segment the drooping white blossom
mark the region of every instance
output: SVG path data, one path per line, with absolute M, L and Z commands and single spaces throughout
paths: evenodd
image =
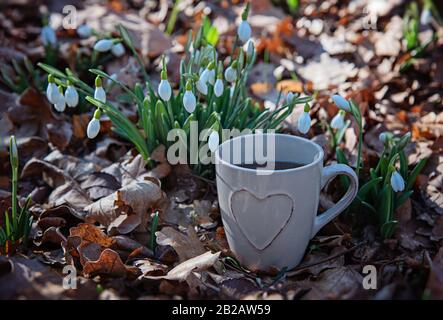
M 250 26 L 248 22 L 246 20 L 242 20 L 242 21 L 239 26 L 237 32 L 239 39 L 244 43 L 245 43 L 250 39 L 252 31 Z
M 351 110 L 349 101 L 348 101 L 344 98 L 341 96 L 337 94 L 336 94 L 332 96 L 332 99 L 337 106 L 341 109 L 345 111 L 350 112 Z
M 106 52 L 110 50 L 114 44 L 114 41 L 111 39 L 102 39 L 98 41 L 97 41 L 95 45 L 94 46 L 94 50 L 98 51 L 99 52 Z
M 405 183 L 403 178 L 399 172 L 395 171 L 394 171 L 391 176 L 390 183 L 391 181 L 391 186 L 394 192 L 401 192 L 403 191 L 405 187 Z
M 194 111 L 196 107 L 196 98 L 192 91 L 190 90 L 186 90 L 184 95 L 183 98 L 183 104 L 187 112 L 190 113 L 194 112 Z
M 119 57 L 123 56 L 125 53 L 125 48 L 121 42 L 114 44 L 111 49 L 111 51 L 114 56 Z
M 100 121 L 101 113 L 100 109 L 97 109 L 94 113 L 93 117 L 89 123 L 87 129 L 87 135 L 89 139 L 94 139 L 98 134 L 100 130 Z
M 59 94 L 58 88 L 54 81 L 54 77 L 51 75 L 49 75 L 48 78 L 48 85 L 46 90 L 46 94 L 47 98 L 50 103 L 55 104 L 57 98 Z
M 165 101 L 169 101 L 171 97 L 172 91 L 171 85 L 169 84 L 168 80 L 161 80 L 159 85 L 158 88 L 158 93 L 161 99 Z
M 71 85 L 69 83 L 65 92 L 65 98 L 66 104 L 70 107 L 76 107 L 78 104 L 79 100 L 79 96 L 77 90 Z
M 208 142 L 208 146 L 211 152 L 215 152 L 217 150 L 219 143 L 219 135 L 217 131 L 212 131 L 210 135 L 209 134 Z
M 102 82 L 100 77 L 98 75 L 95 80 L 95 86 L 94 99 L 95 99 L 102 102 L 102 103 L 106 103 L 106 93 L 102 86 Z
M 166 102 L 170 100 L 172 93 L 172 89 L 170 83 L 168 82 L 166 64 L 165 57 L 163 54 L 162 59 L 162 70 L 160 75 L 161 80 L 159 84 L 157 92 L 161 99 Z
M 84 38 L 89 38 L 92 34 L 92 30 L 90 26 L 86 24 L 83 24 L 79 26 L 76 31 L 79 36 L 79 37 Z
M 384 143 L 385 143 L 394 136 L 393 135 L 391 132 L 383 132 L 379 134 L 379 140 Z
M 98 134 L 100 130 L 100 120 L 95 118 L 94 118 L 88 123 L 87 130 L 87 135 L 89 139 L 94 139 Z
M 214 92 L 216 96 L 216 97 L 220 97 L 223 93 L 224 88 L 223 81 L 221 78 L 218 78 L 215 83 L 214 88 Z
M 235 68 L 236 68 L 236 64 L 235 62 L 225 70 L 224 76 L 226 80 L 226 81 L 231 82 L 231 83 L 235 81 L 237 77 L 237 72 Z
M 302 113 L 298 119 L 297 123 L 297 127 L 300 133 L 301 132 L 303 134 L 309 133 L 308 132 L 311 126 L 311 122 L 310 113 L 309 115 L 310 108 L 308 104 L 306 104 L 304 108 L 304 112 Z
M 420 18 L 420 23 L 423 25 L 427 25 L 431 23 L 432 17 L 432 13 L 430 9 L 428 8 L 424 8 L 421 13 Z
M 196 84 L 197 90 L 204 95 L 207 95 L 208 93 L 208 88 L 206 82 L 205 82 L 201 79 L 199 79 Z
M 60 85 L 58 88 L 58 93 L 59 93 L 55 99 L 54 107 L 58 112 L 62 112 L 64 111 L 66 107 L 66 103 L 65 98 L 63 94 L 63 89 Z
M 247 55 L 248 59 L 253 56 L 255 49 L 255 44 L 253 40 L 254 39 L 249 39 L 245 45 L 245 51 Z
M 41 39 L 42 41 L 45 46 L 49 45 L 51 46 L 55 46 L 57 42 L 57 39 L 56 34 L 53 28 L 52 28 L 48 25 L 47 25 L 43 27 L 41 31 Z
M 214 69 L 210 69 L 212 70 L 209 70 L 208 75 L 208 82 L 212 85 L 216 84 L 215 83 L 215 78 L 216 74 Z
M 345 123 L 345 112 L 342 110 L 340 110 L 334 117 L 331 122 L 331 127 L 334 129 L 341 129 L 344 127 Z

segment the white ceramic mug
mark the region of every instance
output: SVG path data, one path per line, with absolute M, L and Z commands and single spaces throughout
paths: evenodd
M 312 141 L 297 136 L 273 134 L 261 134 L 261 140 L 268 152 L 268 160 L 275 161 L 301 163 L 301 167 L 282 170 L 263 170 L 261 175 L 258 170 L 241 167 L 237 164 L 250 162 L 251 156 L 254 152 L 257 141 L 257 134 L 244 135 L 226 141 L 220 145 L 215 154 L 218 196 L 222 219 L 229 246 L 240 262 L 251 270 L 264 271 L 272 271 L 286 267 L 290 269 L 296 266 L 302 258 L 310 240 L 320 229 L 337 216 L 353 201 L 358 189 L 358 180 L 356 174 L 349 166 L 338 164 L 323 167 L 323 149 Z M 350 186 L 346 193 L 334 206 L 317 216 L 320 192 L 327 183 L 340 174 L 349 176 Z M 252 155 L 254 162 L 256 156 Z

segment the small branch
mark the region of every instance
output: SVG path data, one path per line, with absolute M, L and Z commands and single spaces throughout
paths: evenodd
M 352 252 L 364 244 L 366 242 L 362 242 L 342 252 L 338 253 L 316 262 L 306 265 L 294 268 L 291 272 L 286 273 L 287 276 L 292 276 L 299 272 L 301 270 L 305 269 L 328 262 L 328 261 L 336 259 L 348 253 Z

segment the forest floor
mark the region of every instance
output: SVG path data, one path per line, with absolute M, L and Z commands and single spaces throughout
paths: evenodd
M 437 37 L 404 71 L 401 65 L 411 57 L 403 42 L 403 23 L 408 1 L 397 0 L 375 1 L 379 7 L 370 9 L 369 1 L 300 1 L 299 8 L 292 15 L 285 1 L 253 0 L 249 20 L 257 49 L 257 62 L 249 77 L 250 94 L 262 107 L 273 108 L 280 90 L 304 93 L 315 97 L 311 105 L 313 125 L 306 137 L 323 145 L 326 165 L 336 161 L 329 134 L 321 124 L 322 119 L 331 119 L 338 111 L 330 97 L 337 92 L 359 103 L 364 119 L 364 167 L 367 171 L 383 148 L 378 135 L 385 130 L 401 135 L 411 131 L 412 139 L 407 148 L 407 160 L 412 168 L 421 158 L 429 158 L 414 187 L 414 194 L 394 213 L 399 225 L 392 239 L 383 240 L 376 225 L 368 223 L 354 212 L 349 212 L 332 221 L 313 238 L 300 265 L 294 269 L 270 274 L 258 274 L 240 266 L 229 249 L 220 216 L 215 183 L 199 177 L 185 166 L 170 166 L 165 158 L 165 149 L 160 146 L 152 157 L 158 165 L 150 170 L 132 145 L 114 133 L 109 119 L 104 118 L 99 136 L 93 140 L 86 139 L 86 128 L 94 110 L 86 105 L 58 114 L 45 98 L 43 85 L 34 79 L 47 79 L 42 71 L 26 85 L 14 89 L 0 81 L 0 138 L 16 135 L 20 157 L 19 195 L 22 201 L 30 193 L 33 200 L 30 210 L 34 219 L 28 243 L 12 256 L 0 256 L 0 298 L 5 299 L 395 299 L 443 299 L 443 27 L 420 26 L 419 37 L 423 43 L 431 39 L 434 30 Z M 92 39 L 80 39 L 74 30 L 62 29 L 62 7 L 69 3 L 77 7 L 77 23 L 87 23 L 98 32 L 115 32 L 116 24 L 124 22 L 133 35 L 155 88 L 159 80 L 160 55 L 167 54 L 170 81 L 177 84 L 179 65 L 189 29 L 197 29 L 206 14 L 219 33 L 217 48 L 222 55 L 229 50 L 236 35 L 236 24 L 245 4 L 238 1 L 201 1 L 183 0 L 171 36 L 164 31 L 171 14 L 171 1 L 123 1 L 50 1 L 48 10 L 60 44 L 57 66 L 63 70 L 67 65 L 86 78 L 85 69 L 80 71 L 77 51 L 93 45 Z M 40 37 L 42 25 L 41 1 L 10 1 L 0 5 L 0 63 L 2 71 L 14 78 L 13 60 L 20 62 L 26 55 L 34 66 L 46 58 Z M 128 49 L 126 55 L 103 62 L 103 69 L 131 87 L 143 77 Z M 0 225 L 4 224 L 3 212 L 11 206 L 11 173 L 8 150 L 5 143 L 0 150 Z M 356 156 L 358 128 L 354 121 L 346 131 L 342 148 L 353 165 Z M 365 265 L 374 265 L 377 271 L 377 289 L 365 290 L 362 285 Z M 65 266 L 74 266 L 78 276 L 76 289 L 64 289 Z M 303 108 L 297 108 L 284 123 L 284 133 L 298 135 L 295 122 Z M 149 247 L 153 213 L 160 212 L 155 249 Z M 137 110 L 134 106 L 121 104 L 129 118 L 134 119 Z M 377 22 L 367 25 L 368 10 L 376 10 Z M 121 90 L 113 88 L 107 99 L 116 100 Z M 136 181 L 145 181 L 143 192 L 134 187 Z M 333 184 L 328 191 L 331 199 L 338 196 Z

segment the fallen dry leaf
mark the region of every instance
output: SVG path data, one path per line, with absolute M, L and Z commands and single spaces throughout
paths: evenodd
M 147 276 L 144 278 L 157 280 L 160 279 L 180 281 L 185 281 L 192 272 L 205 270 L 213 266 L 218 259 L 220 252 L 213 254 L 209 251 L 205 253 L 185 261 L 178 265 L 176 267 L 169 271 L 167 275 L 163 276 Z
M 187 235 L 183 234 L 171 227 L 165 227 L 160 231 L 156 231 L 157 244 L 164 246 L 168 245 L 172 247 L 177 253 L 179 257 L 180 262 L 182 262 L 199 255 L 205 252 L 204 246 L 199 240 L 192 226 L 189 226 L 187 230 Z
M 134 182 L 121 188 L 112 194 L 93 203 L 85 208 L 83 213 L 83 217 L 86 221 L 91 223 L 98 222 L 107 227 L 110 234 L 126 234 L 134 230 L 139 226 L 142 231 L 146 230 L 149 214 L 151 212 L 158 209 L 163 210 L 165 203 L 165 195 L 158 185 L 149 181 L 144 182 Z
M 105 249 L 100 255 L 97 261 L 87 261 L 84 266 L 83 273 L 90 276 L 99 275 L 105 275 L 115 277 L 123 277 L 129 274 L 136 274 L 136 268 L 132 267 L 125 266 L 119 256 L 116 252 L 110 249 Z

